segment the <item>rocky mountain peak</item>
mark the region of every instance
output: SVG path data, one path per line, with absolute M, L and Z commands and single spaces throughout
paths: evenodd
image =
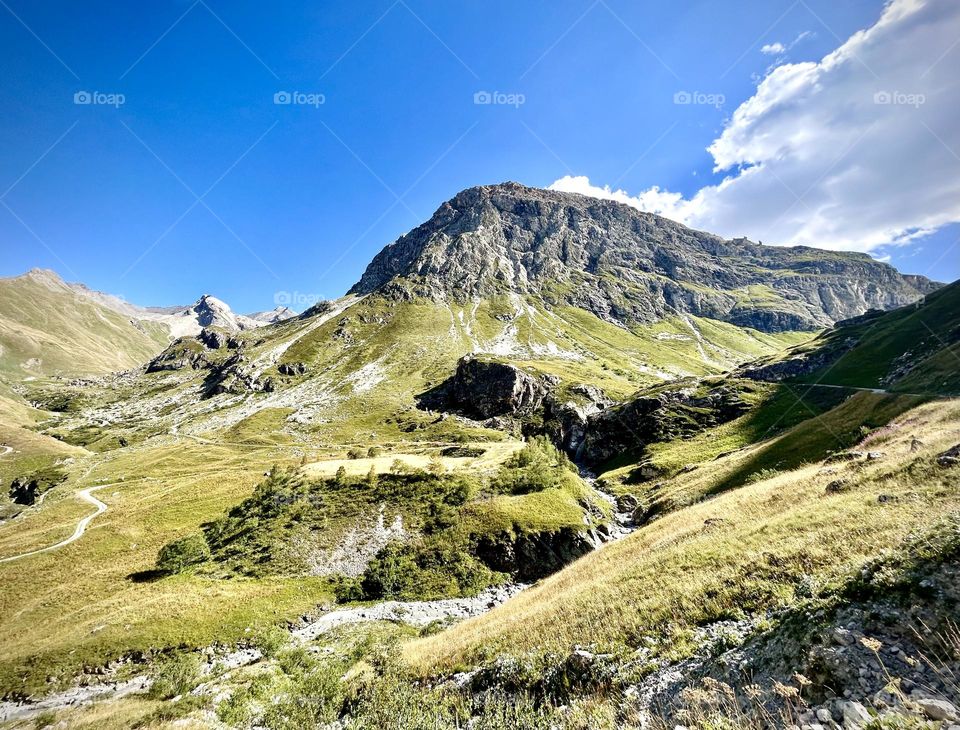
M 913 302 L 936 285 L 921 277 L 908 277 L 864 254 L 831 252 L 807 247 L 769 247 L 743 239 L 726 239 L 617 202 L 508 182 L 468 188 L 441 205 L 429 220 L 381 250 L 349 293 L 465 300 L 505 294 L 534 295 L 550 304 L 578 306 L 616 324 L 650 323 L 669 316 L 693 314 L 769 331 L 818 328 L 873 308 L 888 309 Z

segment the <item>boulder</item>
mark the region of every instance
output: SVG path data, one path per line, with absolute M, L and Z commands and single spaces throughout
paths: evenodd
M 937 460 L 938 465 L 945 468 L 957 466 L 960 462 L 960 443 L 938 455 Z
M 616 507 L 619 512 L 632 512 L 639 507 L 639 500 L 633 495 L 628 493 L 620 495 L 616 498 Z
M 458 410 L 471 417 L 479 419 L 528 415 L 539 409 L 548 393 L 557 383 L 556 379 L 531 374 L 511 364 L 478 359 L 471 356 L 465 356 L 458 363 L 455 373 L 449 380 L 419 398 L 421 405 L 433 408 Z
M 936 721 L 955 720 L 960 718 L 960 714 L 955 706 L 947 701 L 929 698 L 916 699 L 916 703 L 923 713 L 931 720 Z
M 843 720 L 843 727 L 849 730 L 854 730 L 865 727 L 872 721 L 872 717 L 863 705 L 857 702 L 845 700 L 840 700 L 837 704 L 838 708 Z
M 305 363 L 301 362 L 292 362 L 290 363 L 283 363 L 278 367 L 278 371 L 281 375 L 290 376 L 301 376 L 306 374 L 308 369 Z

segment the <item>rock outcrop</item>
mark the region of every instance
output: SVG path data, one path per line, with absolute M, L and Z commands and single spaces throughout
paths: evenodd
M 621 324 L 650 323 L 671 315 L 689 313 L 766 331 L 821 328 L 873 308 L 889 309 L 911 303 L 938 286 L 922 277 L 908 277 L 864 254 L 829 252 L 806 247 L 769 247 L 743 239 L 727 240 L 612 201 L 506 183 L 470 188 L 442 205 L 431 219 L 385 248 L 374 259 L 350 293 L 367 294 L 376 291 L 396 298 L 471 299 L 514 293 L 540 296 L 547 304 L 568 304 L 588 310 L 605 320 Z
M 588 418 L 584 428 L 584 436 L 573 456 L 588 466 L 598 465 L 621 453 L 640 450 L 647 444 L 685 437 L 736 418 L 749 410 L 750 406 L 734 383 L 724 383 L 710 387 L 703 387 L 691 382 L 682 383 L 646 391 L 626 402 L 603 410 Z M 654 478 L 658 474 L 652 473 L 645 478 Z
M 466 356 L 459 361 L 454 376 L 419 398 L 422 407 L 444 410 L 454 410 L 470 417 L 483 420 L 504 417 L 518 417 L 532 414 L 542 406 L 545 398 L 557 381 L 547 376 L 533 375 L 511 364 L 484 360 Z

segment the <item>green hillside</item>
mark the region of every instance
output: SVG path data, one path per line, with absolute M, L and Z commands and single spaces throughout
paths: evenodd
M 56 277 L 40 272 L 0 280 L 0 372 L 16 379 L 32 376 L 99 374 L 131 368 L 146 361 L 167 344 L 166 329 L 155 323 L 132 323 L 128 317 L 101 306 L 88 298 L 73 292 Z

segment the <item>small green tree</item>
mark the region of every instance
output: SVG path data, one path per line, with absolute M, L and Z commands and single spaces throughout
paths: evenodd
M 192 566 L 197 565 L 211 558 L 210 549 L 202 533 L 192 533 L 182 538 L 174 541 L 162 547 L 159 552 L 156 564 L 158 569 L 167 573 L 180 573 Z
M 370 469 L 367 475 L 366 480 L 368 486 L 373 487 L 377 486 L 378 480 L 378 475 L 375 466 L 371 465 Z
M 335 480 L 337 484 L 342 484 L 346 481 L 347 473 L 345 467 L 341 465 L 338 469 L 335 476 Z

